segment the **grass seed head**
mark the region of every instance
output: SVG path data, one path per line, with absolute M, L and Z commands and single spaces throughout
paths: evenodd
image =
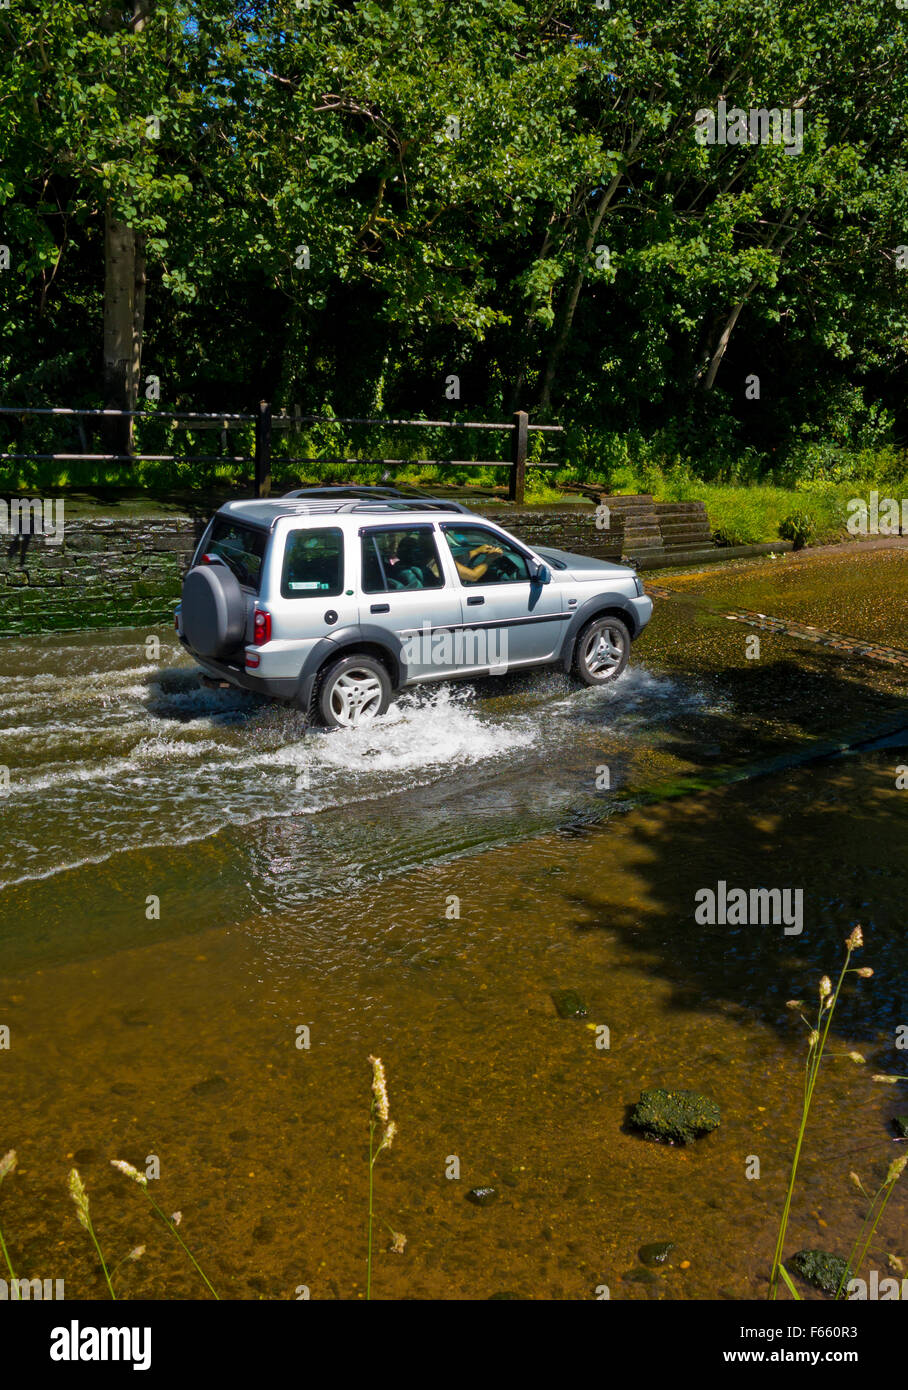
M 73 1168 L 70 1172 L 68 1182 L 68 1189 L 76 1207 L 78 1220 L 86 1230 L 90 1229 L 89 1199 L 77 1169 Z
M 387 1126 L 389 1118 L 389 1100 L 384 1066 L 380 1058 L 370 1056 L 368 1060 L 372 1066 L 373 1072 L 372 1089 L 377 1112 L 382 1124 Z
M 897 1181 L 908 1165 L 908 1154 L 904 1154 L 894 1160 L 890 1165 L 885 1181 L 887 1185 L 893 1184 Z
M 122 1160 L 111 1160 L 111 1165 L 130 1178 L 144 1188 L 147 1188 L 147 1177 L 127 1162 Z

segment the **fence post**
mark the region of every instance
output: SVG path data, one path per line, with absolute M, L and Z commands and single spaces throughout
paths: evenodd
M 271 469 L 270 465 L 271 443 L 272 411 L 270 402 L 260 400 L 255 422 L 255 496 L 259 498 L 269 496 L 271 488 Z
M 514 415 L 512 441 L 512 466 L 509 479 L 509 499 L 521 506 L 524 501 L 528 430 L 528 414 L 524 411 L 517 411 Z

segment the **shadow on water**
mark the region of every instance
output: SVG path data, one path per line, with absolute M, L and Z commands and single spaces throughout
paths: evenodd
M 708 716 L 709 735 L 723 758 L 733 748 L 735 757 L 714 770 L 637 790 L 632 836 L 615 822 L 604 832 L 568 827 L 569 834 L 596 837 L 607 867 L 611 833 L 622 837 L 615 853 L 626 864 L 629 839 L 639 887 L 645 887 L 645 913 L 618 895 L 597 896 L 576 885 L 566 892 L 576 931 L 617 933 L 628 948 L 645 956 L 647 970 L 671 985 L 671 1010 L 736 1008 L 790 1035 L 789 998 L 811 995 L 821 974 L 835 974 L 843 955 L 843 941 L 857 921 L 865 927 L 866 951 L 856 964 L 873 963 L 874 979 L 846 985 L 837 1021 L 839 1031 L 879 1044 L 878 1064 L 899 1070 L 894 1047 L 884 1043 L 908 1017 L 908 862 L 903 851 L 908 835 L 908 792 L 897 787 L 904 733 L 874 739 L 874 730 L 906 728 L 908 713 L 903 702 L 867 688 L 874 714 L 849 730 L 841 715 L 861 693 L 861 682 L 788 664 L 727 682 L 728 710 Z M 800 890 L 803 895 L 803 927 L 786 935 L 784 924 L 697 924 L 697 894 L 722 882 L 727 888 Z M 766 732 L 742 742 L 736 709 L 766 706 L 784 713 L 785 725 L 797 742 L 783 751 Z M 677 758 L 697 767 L 699 741 L 671 736 L 668 744 Z M 815 738 L 817 711 L 835 710 L 840 716 L 824 738 Z M 717 788 L 742 776 L 734 788 L 711 790 L 701 785 L 714 778 Z

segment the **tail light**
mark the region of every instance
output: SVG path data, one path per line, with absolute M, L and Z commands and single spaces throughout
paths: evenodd
M 257 668 L 260 664 L 260 658 L 258 654 L 248 650 L 246 653 L 245 664 L 247 668 Z
M 254 635 L 253 639 L 255 644 L 260 645 L 267 643 L 271 640 L 272 622 L 271 616 L 268 612 L 261 610 L 256 610 L 254 617 Z

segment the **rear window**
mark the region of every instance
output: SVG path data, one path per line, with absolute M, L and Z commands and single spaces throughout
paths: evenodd
M 236 522 L 227 517 L 216 517 L 204 551 L 205 556 L 215 556 L 228 566 L 242 585 L 259 590 L 263 560 L 268 537 L 266 532 Z
M 304 529 L 291 533 L 287 541 L 284 557 L 281 587 L 282 596 L 288 598 L 327 597 L 341 594 L 344 586 L 343 533 L 339 528 Z

